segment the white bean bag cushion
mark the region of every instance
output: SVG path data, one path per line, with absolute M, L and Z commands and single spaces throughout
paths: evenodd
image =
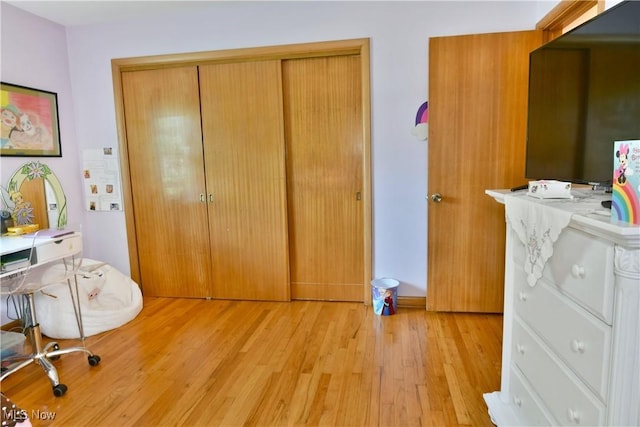
M 135 318 L 142 309 L 143 301 L 141 291 L 137 283 L 106 263 L 84 258 L 77 277 L 82 322 L 85 338 L 123 325 Z M 43 334 L 51 338 L 59 339 L 76 338 L 80 337 L 79 329 L 67 282 L 46 287 L 41 291 L 35 292 L 34 297 L 36 309 L 36 317 Z M 72 287 L 75 291 L 73 280 Z

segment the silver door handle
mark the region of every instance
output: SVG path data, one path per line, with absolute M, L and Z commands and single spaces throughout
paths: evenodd
M 431 200 L 436 203 L 440 203 L 442 200 L 442 195 L 439 193 L 433 193 L 435 194 L 431 195 Z

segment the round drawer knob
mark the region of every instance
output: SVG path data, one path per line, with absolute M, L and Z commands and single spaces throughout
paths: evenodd
M 585 349 L 584 342 L 580 340 L 576 339 L 574 339 L 573 341 L 572 339 L 571 346 L 572 350 L 577 353 L 584 353 Z
M 522 399 L 518 396 L 514 396 L 514 402 L 516 406 L 521 407 L 522 405 Z
M 580 415 L 578 411 L 570 408 L 568 410 L 568 416 L 570 421 L 577 424 L 580 422 Z
M 527 300 L 527 293 L 523 292 L 520 292 L 519 295 L 519 299 L 524 302 L 525 301 Z
M 584 278 L 585 276 L 585 272 L 584 267 L 576 264 L 574 264 L 571 269 L 571 273 L 574 278 Z
M 523 355 L 525 354 L 525 349 L 524 345 L 520 344 L 517 344 L 516 347 L 517 352 Z

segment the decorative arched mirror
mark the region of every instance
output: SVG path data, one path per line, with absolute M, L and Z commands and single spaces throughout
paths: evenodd
M 9 211 L 16 225 L 38 224 L 40 229 L 53 228 L 63 228 L 67 222 L 67 206 L 66 197 L 59 180 L 48 166 L 38 161 L 32 161 L 19 168 L 9 180 L 6 189 L 2 192 L 3 210 Z

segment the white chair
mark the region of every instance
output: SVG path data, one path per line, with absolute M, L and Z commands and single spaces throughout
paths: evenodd
M 61 355 L 77 352 L 85 353 L 91 366 L 99 365 L 100 358 L 85 347 L 85 341 L 76 275 L 82 262 L 82 235 L 72 227 L 61 230 L 43 230 L 34 234 L 26 265 L 0 275 L 1 293 L 23 297 L 26 305 L 23 321 L 31 339 L 32 354 L 13 358 L 9 367 L 3 370 L 0 377 L 0 382 L 10 375 L 34 362 L 40 365 L 51 382 L 54 396 L 63 396 L 67 390 L 67 385 L 60 383 L 57 371 L 51 362 L 58 359 Z M 57 342 L 50 342 L 44 346 L 34 302 L 34 293 L 42 291 L 48 286 L 66 282 L 70 293 L 78 326 L 79 338 L 83 344 L 79 346 L 61 349 Z

